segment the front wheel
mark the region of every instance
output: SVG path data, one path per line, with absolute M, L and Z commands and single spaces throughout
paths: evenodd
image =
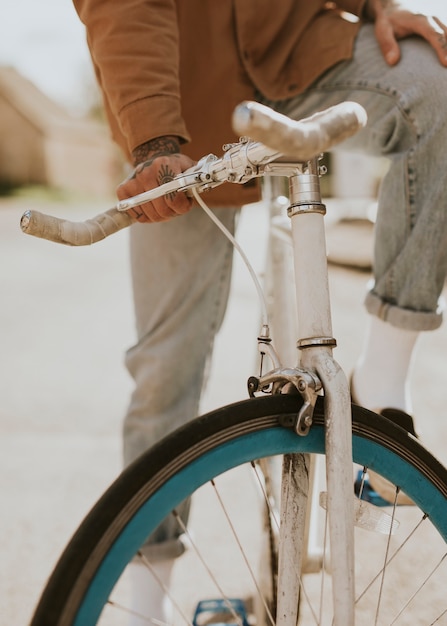
M 191 517 L 186 531 L 189 548 L 177 561 L 172 599 L 176 610 L 175 624 L 190 623 L 195 604 L 205 598 L 244 598 L 251 623 L 275 623 L 271 589 L 264 594 L 262 579 L 275 580 L 266 570 L 276 559 L 268 558 L 269 566 L 259 561 L 264 552 L 259 549 L 266 531 L 262 510 L 267 499 L 274 526 L 277 522 L 274 505 L 266 495 L 265 480 L 259 473 L 259 459 L 271 459 L 274 465 L 279 454 L 302 453 L 324 459 L 324 425 L 323 402 L 316 403 L 313 426 L 306 437 L 299 437 L 288 427 L 302 404 L 300 396 L 279 395 L 247 400 L 214 411 L 187 424 L 154 447 L 123 472 L 88 515 L 59 560 L 37 607 L 31 626 L 80 626 L 128 624 L 126 566 L 138 554 L 148 535 L 189 496 L 194 494 Z M 356 624 L 422 624 L 447 623 L 447 601 L 445 591 L 447 576 L 447 471 L 415 439 L 386 419 L 353 405 L 353 478 L 360 471 L 361 494 L 364 494 L 368 469 L 378 473 L 407 494 L 416 505 L 403 507 L 372 507 L 376 521 L 356 529 Z M 292 571 L 300 588 L 300 624 L 332 624 L 331 602 L 330 547 L 327 542 L 325 514 L 325 486 L 317 488 L 321 505 L 319 520 L 312 523 L 310 544 L 317 546 L 321 557 L 313 560 L 308 574 Z M 264 607 L 256 612 L 253 607 Z

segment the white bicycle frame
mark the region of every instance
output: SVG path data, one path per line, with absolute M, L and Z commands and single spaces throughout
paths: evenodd
M 276 316 L 288 325 L 282 336 L 288 336 L 292 327 L 300 330 L 295 357 L 297 373 L 307 372 L 317 376 L 324 390 L 326 422 L 326 463 L 329 529 L 334 602 L 334 625 L 354 625 L 354 518 L 352 484 L 351 410 L 349 386 L 345 376 L 333 357 L 332 350 L 336 344 L 332 332 L 324 222 L 325 209 L 321 202 L 318 162 L 314 160 L 304 165 L 298 166 L 274 163 L 265 167 L 270 173 L 288 177 L 290 206 L 287 213 L 290 217 L 297 307 L 297 320 L 290 319 L 287 308 L 287 294 L 274 305 L 284 308 Z M 282 593 L 278 596 L 277 624 L 289 625 L 297 623 L 300 587 L 290 572 L 297 572 L 297 564 L 305 564 L 308 559 L 318 560 L 319 554 L 308 554 L 309 546 L 307 510 L 316 508 L 306 501 L 315 491 L 309 488 L 310 462 L 306 455 L 289 455 L 284 458 L 281 508 L 280 547 L 278 579 Z M 261 386 L 274 380 L 293 376 L 292 371 L 279 365 L 275 369 L 261 378 Z M 297 424 L 296 430 L 305 436 L 308 431 L 307 424 Z M 260 338 L 259 348 L 262 353 L 270 351 Z M 318 382 L 315 388 L 307 391 L 315 396 L 319 386 Z M 285 283 L 279 276 L 280 294 Z M 307 380 L 301 380 L 297 388 L 305 386 Z M 292 355 L 286 345 L 287 359 Z M 307 566 L 315 569 L 315 562 Z
M 227 146 L 224 156 L 219 159 L 210 154 L 194 167 L 162 186 L 118 203 L 116 207 L 86 222 L 75 223 L 29 211 L 23 215 L 21 225 L 24 232 L 69 245 L 91 244 L 132 223 L 128 210 L 167 193 L 192 190 L 200 204 L 198 192 L 226 181 L 242 183 L 256 176 L 286 176 L 289 180 L 290 217 L 294 259 L 297 312 L 299 335 L 294 366 L 284 368 L 270 341 L 268 329 L 264 325 L 259 338 L 259 350 L 270 357 L 274 367 L 271 371 L 249 381 L 249 389 L 252 394 L 271 386 L 274 393 L 287 384 L 293 384 L 305 400 L 294 425 L 297 436 L 306 436 L 311 426 L 313 410 L 318 393 L 324 390 L 328 525 L 331 548 L 331 562 L 334 615 L 334 626 L 354 626 L 354 503 L 352 477 L 351 410 L 349 385 L 344 374 L 331 353 L 336 344 L 332 331 L 324 225 L 325 208 L 321 203 L 318 160 L 315 156 L 357 131 L 367 120 L 362 108 L 352 103 L 345 103 L 297 123 L 255 103 L 247 103 L 237 109 L 233 124 L 237 132 L 249 134 L 261 143 L 251 142 L 245 138 L 238 144 Z M 281 592 L 278 598 L 277 625 L 295 626 L 298 615 L 300 585 L 289 572 L 296 572 L 307 557 L 306 515 L 309 486 L 309 458 L 305 455 L 286 455 L 283 466 L 279 568 L 278 576 Z M 293 159 L 283 157 L 293 153 Z

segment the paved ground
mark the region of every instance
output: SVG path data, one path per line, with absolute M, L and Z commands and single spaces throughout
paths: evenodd
M 120 469 L 120 427 L 131 385 L 122 363 L 123 352 L 133 342 L 133 327 L 125 232 L 91 248 L 75 249 L 60 247 L 22 235 L 18 226 L 20 215 L 25 208 L 41 208 L 38 202 L 0 201 L 0 283 L 2 297 L 0 311 L 0 485 L 1 503 L 0 526 L 0 623 L 10 625 L 25 626 L 44 582 L 62 548 L 87 511 Z M 245 397 L 245 380 L 251 374 L 257 331 L 257 305 L 251 285 L 238 262 L 233 289 L 232 303 L 217 344 L 213 371 L 204 409 Z M 445 386 L 443 379 L 447 349 L 447 328 L 443 328 L 421 339 L 414 375 L 415 414 L 424 418 L 418 423 L 426 444 L 446 462 L 447 422 L 444 418 Z M 331 278 L 335 335 L 340 343 L 335 356 L 349 371 L 358 353 L 365 319 L 361 303 L 368 274 L 332 267 Z M 51 213 L 85 217 L 106 207 L 83 203 L 81 207 L 52 204 L 46 207 Z M 240 235 L 257 267 L 262 267 L 262 252 L 243 218 Z M 259 215 L 252 210 L 248 214 L 260 221 Z

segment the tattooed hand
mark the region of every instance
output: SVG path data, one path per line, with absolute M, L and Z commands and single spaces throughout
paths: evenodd
M 375 31 L 376 37 L 386 61 L 390 65 L 394 65 L 400 60 L 400 51 L 398 40 L 414 35 L 418 35 L 428 41 L 435 51 L 441 64 L 447 68 L 447 27 L 437 18 L 415 13 L 401 8 L 398 1 L 390 0 L 366 0 L 364 7 L 363 16 L 368 20 L 375 22 Z
M 167 182 L 193 165 L 194 163 L 190 158 L 180 153 L 179 140 L 175 137 L 159 137 L 140 146 L 132 152 L 135 168 L 132 174 L 120 184 L 117 190 L 117 196 L 121 200 L 138 194 Z M 157 222 L 166 221 L 189 211 L 193 202 L 183 193 L 173 193 L 129 210 L 129 214 L 141 222 Z

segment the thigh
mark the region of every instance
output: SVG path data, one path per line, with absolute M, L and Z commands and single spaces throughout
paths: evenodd
M 124 454 L 126 464 L 169 432 L 197 415 L 207 362 L 215 335 L 223 319 L 229 292 L 232 260 L 232 245 L 221 232 L 198 207 L 186 215 L 165 223 L 133 226 L 131 234 L 131 262 L 138 341 L 126 354 L 126 365 L 135 382 L 135 386 L 124 423 Z M 216 211 L 229 230 L 233 230 L 235 215 L 233 208 Z
M 269 104 L 281 112 L 295 119 L 307 116 L 316 111 L 346 100 L 353 100 L 364 106 L 368 115 L 368 126 L 356 135 L 343 143 L 343 149 L 359 151 L 375 156 L 390 156 L 409 149 L 415 144 L 420 136 L 431 132 L 434 118 L 445 120 L 444 104 L 447 93 L 447 70 L 441 66 L 432 48 L 421 38 L 413 37 L 400 41 L 401 59 L 397 65 L 391 67 L 385 61 L 375 37 L 373 24 L 366 24 L 360 29 L 355 45 L 352 59 L 338 64 L 322 76 L 304 93 L 288 100 Z
M 163 328 L 168 332 L 172 332 L 175 326 L 174 317 L 181 325 L 181 319 L 193 313 L 194 309 L 204 303 L 205 294 L 216 284 L 229 248 L 228 241 L 200 208 L 193 208 L 190 213 L 167 222 L 146 225 L 136 224 L 131 228 L 130 243 L 131 268 L 137 333 L 138 340 Z M 235 213 L 234 209 L 222 209 L 217 211 L 219 217 L 231 231 L 233 231 Z M 201 315 L 207 312 L 201 311 Z
M 414 330 L 428 330 L 440 326 L 439 296 L 444 284 L 447 268 L 447 221 L 445 217 L 447 189 L 438 183 L 443 177 L 443 155 L 447 139 L 447 131 L 445 102 L 447 97 L 447 71 L 439 62 L 430 45 L 421 38 L 413 37 L 400 41 L 401 58 L 397 66 L 387 66 L 376 41 L 372 24 L 361 27 L 356 41 L 352 60 L 340 63 L 319 79 L 302 96 L 275 104 L 279 111 L 297 118 L 345 100 L 353 100 L 363 105 L 368 115 L 367 127 L 343 143 L 340 148 L 389 158 L 390 166 L 382 182 L 379 197 L 379 207 L 375 229 L 374 273 L 375 285 L 367 300 L 367 309 L 398 326 Z

